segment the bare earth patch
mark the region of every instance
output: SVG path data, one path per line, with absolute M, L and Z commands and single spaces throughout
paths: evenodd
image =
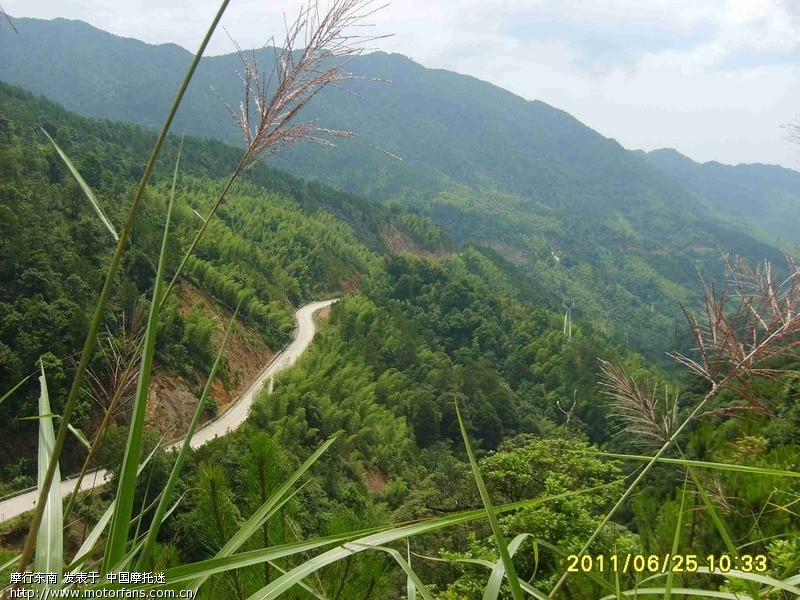
M 198 384 L 192 384 L 180 378 L 176 373 L 163 369 L 157 369 L 153 374 L 147 409 L 147 425 L 161 431 L 170 441 L 180 438 L 187 429 L 195 410 L 206 379 L 202 375 Z M 219 375 L 212 385 L 211 395 L 217 403 L 217 412 L 223 412 L 248 387 L 274 355 L 257 333 L 238 322 L 226 348 L 225 357 L 228 369 L 227 383 Z M 196 302 L 203 300 L 205 314 L 212 319 L 216 327 L 212 340 L 212 354 L 217 354 L 232 314 L 190 285 L 181 284 L 179 291 L 181 315 L 185 314 Z
M 372 471 L 367 473 L 364 479 L 364 483 L 370 493 L 381 494 L 385 493 L 387 486 L 387 482 L 381 473 L 377 471 Z

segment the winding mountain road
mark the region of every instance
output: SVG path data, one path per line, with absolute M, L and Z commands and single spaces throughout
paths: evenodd
M 278 372 L 293 365 L 310 344 L 315 333 L 313 316 L 316 312 L 333 304 L 337 300 L 328 300 L 306 304 L 295 313 L 296 327 L 294 339 L 283 351 L 277 354 L 237 401 L 215 419 L 196 432 L 190 442 L 191 448 L 198 448 L 214 438 L 237 428 L 246 420 L 256 395 L 267 381 Z M 23 493 L 0 502 L 0 523 L 9 520 L 33 509 L 38 498 L 38 491 L 34 490 Z M 89 490 L 105 483 L 107 473 L 105 469 L 98 469 L 86 475 L 81 484 L 81 491 Z M 62 498 L 73 492 L 75 484 L 74 479 L 67 478 L 60 483 Z M 177 449 L 183 444 L 183 438 L 169 445 L 166 449 Z

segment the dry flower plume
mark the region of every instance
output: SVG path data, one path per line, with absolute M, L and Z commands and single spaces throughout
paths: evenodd
M 674 358 L 716 387 L 728 389 L 746 401 L 746 405 L 725 408 L 714 412 L 728 414 L 746 411 L 769 415 L 773 412 L 755 387 L 756 379 L 771 378 L 787 374 L 787 370 L 775 364 L 775 359 L 795 352 L 800 346 L 800 270 L 792 258 L 787 256 L 786 276 L 778 277 L 769 261 L 755 267 L 748 265 L 743 259 L 724 256 L 727 282 L 719 292 L 700 278 L 704 296 L 700 303 L 700 316 L 683 309 L 697 344 L 695 359 L 682 354 L 673 354 Z
M 343 138 L 361 141 L 355 133 L 318 127 L 314 121 L 296 122 L 297 116 L 316 96 L 321 90 L 329 86 L 338 87 L 346 80 L 362 79 L 344 71 L 348 63 L 363 52 L 367 43 L 386 37 L 351 33 L 371 26 L 365 20 L 386 5 L 376 5 L 375 0 L 330 0 L 324 15 L 317 0 L 311 0 L 301 10 L 295 21 L 287 25 L 282 48 L 273 48 L 274 62 L 269 74 L 261 73 L 258 64 L 258 53 L 253 52 L 250 57 L 234 42 L 244 68 L 238 74 L 244 86 L 244 95 L 237 110 L 223 101 L 242 133 L 246 148 L 244 154 L 208 213 L 195 235 L 165 292 L 167 296 L 175 286 L 198 242 L 205 232 L 210 221 L 227 196 L 234 182 L 244 171 L 266 159 L 283 147 L 296 142 L 310 142 L 330 146 L 336 145 L 329 138 Z M 369 144 L 365 144 L 394 158 L 399 158 Z M 274 40 L 269 39 L 262 51 Z
M 776 271 L 768 261 L 753 268 L 738 256 L 734 259 L 724 255 L 726 281 L 719 291 L 700 277 L 703 294 L 697 315 L 682 307 L 697 345 L 695 358 L 676 353 L 673 358 L 710 383 L 712 388 L 687 421 L 702 414 L 733 415 L 751 412 L 772 417 L 774 409 L 758 390 L 758 380 L 797 374 L 777 364 L 775 360 L 797 351 L 800 346 L 800 270 L 792 258 L 787 256 L 787 275 L 776 279 Z M 676 433 L 678 402 L 665 388 L 663 402 L 649 383 L 640 385 L 619 366 L 602 361 L 602 378 L 600 382 L 611 402 L 613 414 L 625 423 L 622 433 L 630 433 L 640 444 L 670 444 Z M 724 388 L 743 402 L 703 412 L 702 408 Z
M 578 553 L 579 558 L 585 554 L 606 526 L 658 461 L 672 446 L 680 434 L 698 417 L 709 413 L 706 407 L 724 388 L 739 392 L 749 404 L 738 409 L 768 412 L 751 385 L 756 375 L 771 377 L 787 372 L 766 364 L 771 360 L 796 351 L 800 342 L 800 270 L 791 257 L 787 257 L 789 276 L 776 281 L 770 262 L 753 269 L 740 258 L 733 260 L 723 255 L 728 281 L 719 294 L 701 278 L 704 296 L 701 302 L 701 318 L 683 309 L 698 345 L 699 359 L 694 359 L 677 353 L 673 357 L 709 382 L 712 387 L 697 405 L 680 422 L 675 417 L 674 403 L 667 411 L 657 409 L 654 395 L 642 392 L 633 380 L 620 368 L 604 363 L 604 387 L 617 405 L 619 414 L 627 420 L 629 429 L 644 439 L 663 441 L 656 453 L 638 474 L 600 523 Z M 566 570 L 550 592 L 552 598 L 570 573 Z
M 284 146 L 298 142 L 309 142 L 334 147 L 331 138 L 358 139 L 357 135 L 351 132 L 319 127 L 315 121 L 294 122 L 297 115 L 323 89 L 330 86 L 339 88 L 344 81 L 363 78 L 354 76 L 344 70 L 348 63 L 365 50 L 364 45 L 387 36 L 365 35 L 350 33 L 353 29 L 370 27 L 364 20 L 384 6 L 375 4 L 374 0 L 333 0 L 324 14 L 320 14 L 318 2 L 312 1 L 303 8 L 295 21 L 287 26 L 286 35 L 281 49 L 273 48 L 274 62 L 268 75 L 261 73 L 258 63 L 258 54 L 253 52 L 250 57 L 234 42 L 243 66 L 242 72 L 237 72 L 244 86 L 244 94 L 238 110 L 225 102 L 226 107 L 241 130 L 247 149 L 242 162 L 242 171 L 268 158 Z M 370 146 L 394 158 L 399 158 L 371 145 Z
M 144 326 L 143 320 L 144 316 L 143 307 L 139 303 L 129 321 L 122 315 L 118 332 L 115 336 L 106 326 L 106 335 L 98 345 L 102 361 L 98 368 L 89 367 L 86 373 L 87 393 L 105 411 L 114 416 L 125 408 L 125 404 L 132 399 L 132 393 L 138 378 L 140 365 L 139 344 Z
M 678 408 L 677 396 L 671 394 L 665 385 L 663 402 L 660 400 L 658 391 L 648 382 L 642 387 L 620 367 L 606 361 L 601 361 L 602 378 L 600 383 L 611 404 L 611 416 L 618 417 L 625 423 L 625 427 L 618 434 L 626 433 L 631 435 L 634 442 L 644 447 L 660 446 L 669 440 L 675 428 Z

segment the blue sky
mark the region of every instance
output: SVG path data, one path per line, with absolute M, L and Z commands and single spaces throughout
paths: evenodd
M 394 34 L 376 45 L 384 51 L 404 53 L 427 67 L 448 69 L 487 80 L 529 99 L 539 99 L 567 111 L 603 134 L 634 150 L 673 147 L 697 161 L 774 163 L 800 170 L 800 149 L 787 141 L 781 125 L 800 119 L 800 0 L 396 0 L 373 16 L 374 32 Z M 79 18 L 109 32 L 153 43 L 175 42 L 193 51 L 216 9 L 216 0 L 1 0 L 0 4 L 12 16 Z M 243 48 L 261 46 L 271 34 L 279 36 L 283 29 L 283 12 L 293 16 L 300 8 L 295 0 L 233 0 L 222 23 Z M 233 45 L 222 30 L 211 43 L 211 54 L 231 53 Z

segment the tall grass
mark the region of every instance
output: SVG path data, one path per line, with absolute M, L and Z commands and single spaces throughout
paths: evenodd
M 44 515 L 47 496 L 52 485 L 66 438 L 69 424 L 73 414 L 82 385 L 84 376 L 94 349 L 118 268 L 135 220 L 141 200 L 175 115 L 203 54 L 230 0 L 224 0 L 221 5 L 206 34 L 180 86 L 154 146 L 133 199 L 123 228 L 107 271 L 104 283 L 89 329 L 62 415 L 61 422 L 46 473 L 39 483 L 40 491 L 37 504 L 19 564 L 19 570 L 24 571 L 30 563 L 35 547 L 35 540 Z

